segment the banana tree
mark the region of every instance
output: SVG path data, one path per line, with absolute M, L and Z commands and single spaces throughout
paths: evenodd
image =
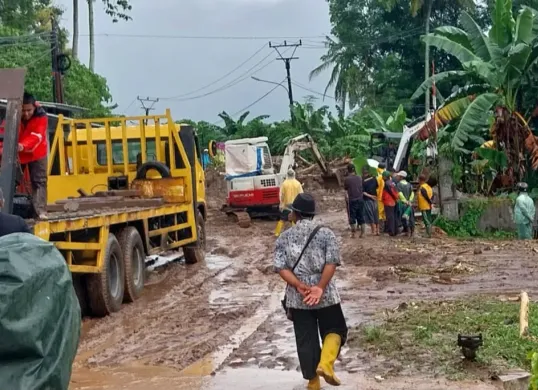
M 224 125 L 223 132 L 229 137 L 233 137 L 237 136 L 244 137 L 243 133 L 246 126 L 248 126 L 250 123 L 262 121 L 270 116 L 266 115 L 261 115 L 254 118 L 247 123 L 244 122 L 250 113 L 250 111 L 245 112 L 235 121 L 227 112 L 223 111 L 223 112 L 217 115 L 224 121 Z
M 491 135 L 499 149 L 507 155 L 507 168 L 505 173 L 514 179 L 521 179 L 526 171 L 525 150 L 530 154 L 532 169 L 538 169 L 538 144 L 527 123 L 517 111 L 517 98 L 524 77 L 532 71 L 538 57 L 538 12 L 528 7 L 522 7 L 515 21 L 510 0 L 496 0 L 492 18 L 492 27 L 487 36 L 480 28 L 476 22 L 468 13 L 462 12 L 460 22 L 462 29 L 452 26 L 438 27 L 433 33 L 423 37 L 424 41 L 457 58 L 463 66 L 461 70 L 442 72 L 431 77 L 422 84 L 411 98 L 416 99 L 430 89 L 434 83 L 451 78 L 462 78 L 467 81 L 466 87 L 458 90 L 445 101 L 443 116 L 438 114 L 434 120 L 443 124 L 457 119 L 458 123 L 450 142 L 453 150 L 462 150 L 465 144 L 477 131 L 485 126 L 490 116 L 494 117 L 491 127 Z
M 401 104 L 396 111 L 392 114 L 385 120 L 376 112 L 372 109 L 369 113 L 375 127 L 372 131 L 392 132 L 403 132 L 407 119 L 406 112 Z

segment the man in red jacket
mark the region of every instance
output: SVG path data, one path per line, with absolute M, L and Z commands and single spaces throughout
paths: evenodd
M 23 98 L 21 121 L 19 129 L 18 158 L 24 172 L 28 166 L 32 188 L 32 201 L 35 211 L 40 218 L 46 218 L 47 190 L 47 158 L 48 152 L 47 135 L 48 121 L 46 113 L 31 94 L 25 92 Z M 4 133 L 3 125 L 0 129 L 0 134 Z

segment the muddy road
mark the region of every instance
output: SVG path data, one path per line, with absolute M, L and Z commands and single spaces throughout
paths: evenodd
M 248 229 L 240 229 L 218 212 L 213 212 L 207 224 L 209 253 L 205 263 L 189 266 L 179 263 L 170 265 L 152 276 L 142 298 L 113 315 L 102 319 L 88 319 L 84 321 L 82 338 L 72 377 L 71 390 L 107 389 L 232 389 L 236 390 L 269 389 L 302 389 L 304 385 L 298 369 L 292 326 L 281 313 L 280 302 L 284 286 L 271 269 L 275 222 L 257 221 Z M 450 298 L 473 294 L 511 295 L 525 288 L 531 296 L 537 292 L 535 272 L 538 254 L 532 243 L 522 245 L 515 242 L 457 241 L 442 236 L 431 240 L 379 237 L 351 238 L 346 228 L 344 211 L 324 209 L 318 220 L 334 229 L 341 243 L 344 266 L 339 269 L 337 275 L 346 317 L 350 328 L 371 319 L 374 313 L 384 309 L 391 310 L 404 303 L 420 300 Z M 391 362 L 370 356 L 364 350 L 344 348 L 337 369 L 346 383 L 341 389 L 495 389 L 490 383 L 450 382 L 407 371 Z M 375 375 L 390 375 L 393 371 L 405 376 L 378 383 Z

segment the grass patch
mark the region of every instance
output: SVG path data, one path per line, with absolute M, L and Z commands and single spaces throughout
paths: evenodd
M 411 366 L 419 371 L 440 372 L 453 379 L 460 379 L 468 377 L 480 377 L 501 371 L 507 368 L 518 367 L 530 370 L 530 362 L 527 357 L 529 352 L 538 351 L 538 343 L 530 339 L 538 335 L 538 305 L 531 303 L 529 307 L 530 338 L 523 339 L 519 337 L 519 303 L 494 301 L 489 298 L 473 298 L 459 301 L 420 303 L 416 305 L 410 305 L 405 309 L 391 315 L 380 325 L 361 325 L 350 333 L 349 346 L 364 348 L 375 354 L 383 355 L 401 366 Z M 476 362 L 464 361 L 460 349 L 457 345 L 457 333 L 465 335 L 477 335 L 482 332 L 484 345 L 479 349 Z

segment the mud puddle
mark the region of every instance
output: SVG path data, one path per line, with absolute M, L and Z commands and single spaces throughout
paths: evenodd
M 221 373 L 218 373 L 208 385 L 207 390 L 227 389 L 242 390 L 263 390 L 278 389 L 303 390 L 306 385 L 299 372 L 279 371 L 274 370 L 250 368 L 241 368 L 239 369 L 228 369 Z M 343 384 L 338 388 L 344 390 L 383 390 L 387 389 L 398 390 L 429 390 L 433 389 L 440 390 L 492 390 L 497 388 L 493 386 L 478 382 L 450 382 L 442 380 L 430 380 L 410 377 L 393 380 L 388 380 L 368 378 L 359 374 L 343 374 L 339 376 Z M 321 389 L 331 389 L 328 385 L 324 384 Z

